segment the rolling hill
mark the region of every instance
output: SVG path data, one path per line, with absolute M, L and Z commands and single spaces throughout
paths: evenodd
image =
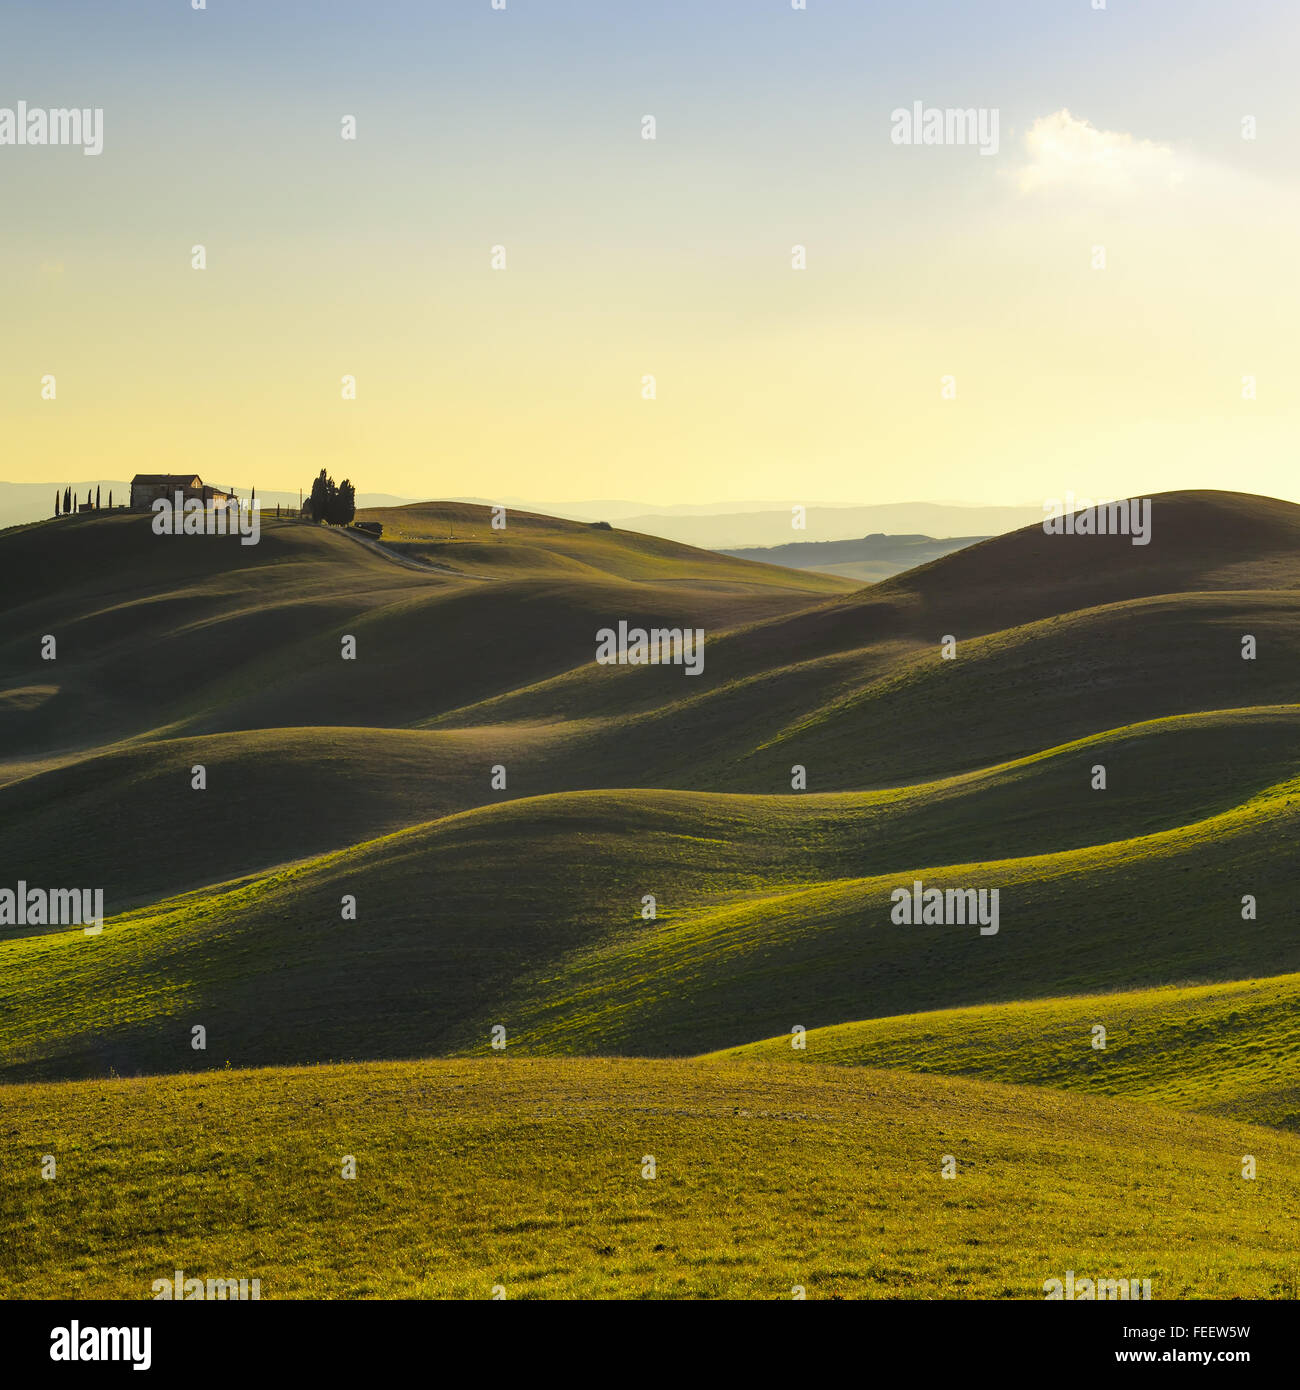
M 1300 1137 L 1139 1104 L 984 1082 L 832 1067 L 606 1060 L 550 1062 L 502 1059 L 314 1068 L 7 1088 L 0 1168 L 0 1220 L 14 1236 L 0 1245 L 0 1284 L 13 1296 L 148 1299 L 159 1278 L 259 1278 L 261 1298 L 757 1298 L 1043 1298 L 1046 1281 L 1066 1275 L 1149 1280 L 1151 1298 L 1295 1298 L 1300 1267 L 1291 1233 L 1299 1211 Z M 60 1180 L 41 1183 L 30 1155 L 53 1143 L 60 1153 Z M 1257 1158 L 1257 1180 L 1240 1177 L 1244 1154 Z M 955 1178 L 939 1176 L 945 1154 L 955 1159 Z M 354 1181 L 340 1176 L 347 1155 L 357 1162 Z
M 892 795 L 748 797 L 676 792 L 595 791 L 519 799 L 442 818 L 287 869 L 135 909 L 91 942 L 78 929 L 0 940 L 0 1051 L 12 1076 L 167 1070 L 205 1064 L 181 1048 L 190 1018 L 229 1039 L 219 1057 L 243 1066 L 484 1049 L 492 1024 L 505 1024 L 516 1047 L 555 1053 L 693 1054 L 787 1030 L 931 1008 L 1178 981 L 1280 974 L 1300 968 L 1292 863 L 1278 852 L 1300 823 L 1295 709 L 1290 720 L 1256 716 L 1254 766 L 1243 757 L 1235 782 L 1128 791 L 1105 819 L 1087 779 L 1098 745 L 930 789 L 900 805 Z M 997 888 L 1002 902 L 1000 932 L 892 924 L 890 893 L 919 879 L 943 887 Z M 1205 727 L 1173 728 L 1128 741 L 1135 780 L 1151 744 L 1150 768 L 1176 763 L 1178 735 L 1203 743 Z M 1019 841 L 1004 830 L 1001 855 L 990 854 L 1003 805 L 1020 816 Z M 1073 762 L 1077 795 L 1061 797 L 1060 772 Z M 1287 780 L 1264 786 L 1277 758 L 1294 768 Z M 1258 920 L 1242 924 L 1241 898 L 1257 899 Z M 110 1026 L 103 1008 L 134 980 Z M 341 920 L 343 895 L 357 898 L 358 921 Z M 656 920 L 641 918 L 644 894 L 656 896 Z
M 259 545 L 244 547 L 231 537 L 155 537 L 146 514 L 106 514 L 69 517 L 0 534 L 0 576 L 9 602 L 0 620 L 0 667 L 7 675 L 0 697 L 0 758 L 28 766 L 35 755 L 84 750 L 127 738 L 327 724 L 399 727 L 567 670 L 594 653 L 596 631 L 611 615 L 645 625 L 702 625 L 712 630 L 808 606 L 820 596 L 854 587 L 848 581 L 775 569 L 624 533 L 516 515 L 499 545 L 467 542 L 454 567 L 405 566 L 387 551 L 310 524 L 265 518 Z M 459 506 L 452 511 L 486 529 L 487 508 Z M 48 633 L 59 640 L 56 661 L 42 659 L 39 639 Z M 340 660 L 340 637 L 357 636 L 357 661 Z M 437 508 L 402 508 L 432 527 Z
M 843 1239 L 834 1202 L 862 1202 L 840 1138 L 867 1123 L 886 1186 L 874 1239 L 802 1279 L 828 1296 L 1031 1296 L 1052 1273 L 1096 1260 L 1101 1238 L 1185 1294 L 1295 1295 L 1294 1261 L 1271 1233 L 1292 1211 L 1300 1087 L 1292 1019 L 1300 967 L 1296 858 L 1300 792 L 1300 506 L 1240 494 L 1199 492 L 1154 498 L 1151 544 L 1023 530 L 968 546 L 867 588 L 608 528 L 517 513 L 496 533 L 487 508 L 448 502 L 383 510 L 383 542 L 269 518 L 258 547 L 154 537 L 138 515 L 79 516 L 0 533 L 0 569 L 10 601 L 0 621 L 0 838 L 9 880 L 105 889 L 105 931 L 0 924 L 0 1067 L 14 1140 L 157 1174 L 166 1232 L 190 1232 L 194 1262 L 255 1264 L 247 1233 L 320 1231 L 297 1264 L 261 1243 L 267 1280 L 286 1293 L 464 1295 L 489 1263 L 536 1294 L 782 1295 L 808 1260 L 773 1233 L 815 1214 L 819 1241 Z M 537 1225 L 541 1194 L 509 1160 L 431 1190 L 452 1215 L 380 1278 L 321 1256 L 329 1240 L 360 1255 L 363 1224 L 323 1174 L 355 1147 L 365 1094 L 372 1158 L 532 1150 L 564 1194 L 556 1226 Z M 41 1292 L 76 1264 L 86 1286 L 129 1294 L 160 1250 L 114 1237 L 91 1187 L 35 1195 L 0 1164 L 28 1253 L 8 1277 Z M 240 1197 L 222 1216 L 193 1184 L 165 1179 L 163 1109 L 194 1105 L 212 1122 L 211 1166 L 321 1164 L 321 1185 Z M 647 1115 L 694 1173 L 646 1253 L 610 1222 L 612 1135 L 644 1154 Z M 766 1140 L 794 1146 L 812 1114 L 829 1145 L 816 1175 L 832 1206 L 773 1176 L 733 1261 L 722 1228 L 723 1168 Z M 705 629 L 704 671 L 594 663 L 595 631 L 620 622 Z M 996 1179 L 955 1222 L 906 1192 L 919 1154 L 983 1145 Z M 1233 1254 L 1210 1265 L 1149 1220 L 1122 1250 L 1109 1211 L 1162 1211 L 1197 1191 L 1205 1230 L 1246 1232 Z M 997 930 L 894 921 L 891 904 L 914 885 L 998 893 Z M 1054 1173 L 1104 1136 L 1135 1176 L 1123 1189 L 1095 1171 L 1072 1194 L 1092 1216 L 1080 1226 Z M 359 1208 L 406 1249 L 408 1175 L 364 1192 Z M 1048 1233 L 1030 1255 L 1010 1254 L 1012 1170 Z M 1242 1154 L 1261 1150 L 1288 1175 L 1277 1189 L 1233 1179 Z M 98 1149 L 87 1136 L 101 1112 L 119 1121 Z M 70 1220 L 95 1233 L 79 1248 L 60 1232 Z M 421 1141 L 414 1125 L 429 1105 L 441 1118 Z
M 837 1025 L 809 1032 L 797 1050 L 788 1035 L 718 1053 L 718 1057 L 874 1067 L 985 1078 L 1023 1085 L 1048 1086 L 1100 1095 L 1116 1095 L 1300 1131 L 1300 1078 L 1294 1060 L 1300 1050 L 1300 974 L 1277 977 L 946 1010 Z M 1105 1028 L 1104 1049 L 1093 1046 L 1095 1026 Z

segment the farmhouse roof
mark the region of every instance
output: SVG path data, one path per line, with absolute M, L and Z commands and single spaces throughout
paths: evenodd
M 188 474 L 184 475 L 168 474 L 136 474 L 132 480 L 132 485 L 153 485 L 178 483 L 188 486 L 203 486 L 202 482 L 198 475 Z

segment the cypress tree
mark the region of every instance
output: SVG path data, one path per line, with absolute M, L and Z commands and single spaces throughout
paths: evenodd
M 312 518 L 317 523 L 328 520 L 328 503 L 331 486 L 326 470 L 322 468 L 312 484 L 310 502 Z
M 352 522 L 355 516 L 355 490 L 353 484 L 348 479 L 344 479 L 338 486 L 335 515 L 332 519 L 337 524 L 346 526 Z

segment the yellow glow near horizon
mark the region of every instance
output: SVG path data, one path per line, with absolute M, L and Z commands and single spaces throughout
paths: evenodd
M 1142 494 L 1184 487 L 1227 487 L 1298 499 L 1294 252 L 1300 209 L 1295 191 L 1123 133 L 1100 131 L 1062 110 L 1009 141 L 1004 159 L 973 162 L 946 219 L 941 202 L 904 227 L 860 209 L 806 237 L 808 269 L 790 269 L 795 219 L 737 220 L 732 241 L 610 237 L 593 228 L 590 241 L 507 235 L 508 269 L 490 269 L 490 239 L 424 253 L 406 237 L 389 246 L 213 245 L 202 273 L 177 252 L 164 270 L 155 244 L 49 256 L 13 275 L 7 308 L 17 333 L 0 346 L 7 481 L 51 481 L 177 468 L 264 491 L 305 486 L 321 466 L 367 490 L 410 496 L 519 496 L 556 503 L 600 496 L 679 504 L 806 496 L 809 501 L 878 502 L 927 499 L 1036 504 L 1045 496 Z M 925 151 L 912 150 L 911 178 L 930 177 Z M 56 375 L 57 400 L 41 400 L 43 374 Z M 341 399 L 343 375 L 357 377 L 357 400 Z M 655 376 L 657 399 L 642 399 L 644 376 Z M 1094 246 L 1105 246 L 1106 269 L 1092 268 Z M 956 399 L 942 398 L 943 377 L 955 377 Z

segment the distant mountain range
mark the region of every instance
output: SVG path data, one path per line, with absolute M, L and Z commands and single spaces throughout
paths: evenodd
M 755 547 L 777 547 L 793 543 L 857 540 L 870 535 L 945 538 L 1000 535 L 1042 521 L 1042 506 L 990 507 L 921 502 L 838 507 L 809 506 L 803 516 L 803 528 L 794 530 L 792 508 L 776 509 L 777 504 L 768 504 L 766 510 L 749 510 L 741 503 L 708 515 L 674 511 L 603 517 L 623 528 L 708 549 L 733 550 Z M 576 503 L 565 515 L 579 516 Z
M 734 549 L 721 552 L 734 557 L 805 571 L 834 574 L 867 582 L 877 582 L 988 538 L 984 536 L 938 538 L 922 535 L 888 535 L 879 533 L 852 540 L 791 543 L 777 546 Z

